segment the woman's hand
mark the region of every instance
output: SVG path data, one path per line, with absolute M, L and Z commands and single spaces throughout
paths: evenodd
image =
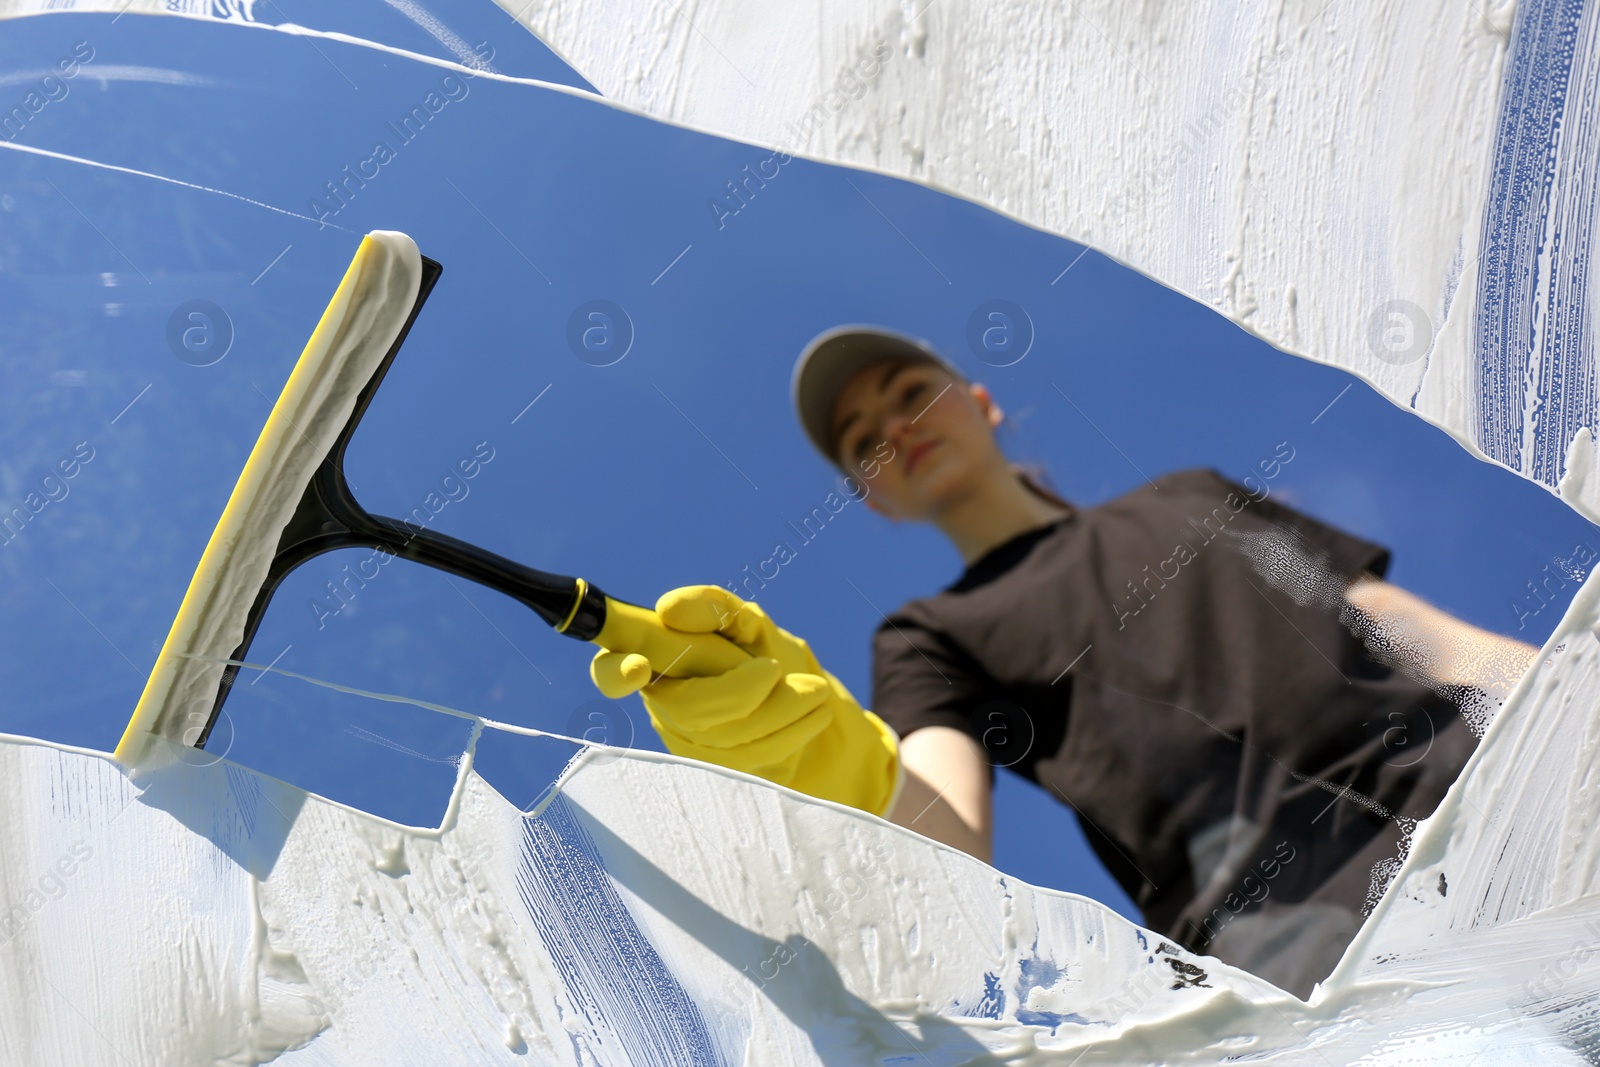
M 639 690 L 654 727 L 670 752 L 757 775 L 808 794 L 882 815 L 891 807 L 900 779 L 897 738 L 887 726 L 860 705 L 842 684 L 821 666 L 805 641 L 778 627 L 759 606 L 716 586 L 689 586 L 669 591 L 658 600 L 655 611 L 665 628 L 683 633 L 720 634 L 752 657 L 719 673 L 695 677 L 654 677 L 649 661 L 637 649 L 603 648 L 591 663 L 591 677 L 602 692 L 613 700 Z

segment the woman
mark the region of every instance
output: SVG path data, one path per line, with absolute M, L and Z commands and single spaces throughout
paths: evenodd
M 1461 622 L 1382 580 L 1389 552 L 1269 500 L 1272 482 L 1294 451 L 1281 442 L 1241 486 L 1209 470 L 1178 471 L 1093 508 L 1076 508 L 1009 463 L 994 440 L 1003 415 L 991 396 L 921 342 L 875 327 L 844 327 L 816 338 L 797 362 L 793 384 L 801 426 L 825 458 L 868 485 L 867 506 L 894 521 L 931 522 L 950 538 L 967 568 L 947 590 L 904 604 L 874 634 L 873 713 L 865 711 L 799 640 L 729 590 L 701 585 L 670 591 L 656 605 L 664 624 L 683 631 L 720 632 L 753 655 L 743 666 L 711 678 L 660 678 L 630 649 L 602 650 L 591 668 L 597 685 L 613 698 L 638 689 L 668 748 L 867 810 L 984 859 L 990 858 L 992 767 L 1009 766 L 1071 806 L 1099 856 L 1141 909 L 1147 926 L 1176 942 L 1246 968 L 1303 997 L 1330 971 L 1394 868 L 1414 821 L 1431 813 L 1477 743 L 1451 696 L 1493 702 L 1513 685 L 1536 650 Z

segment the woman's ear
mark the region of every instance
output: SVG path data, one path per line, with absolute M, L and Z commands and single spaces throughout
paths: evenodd
M 988 425 L 992 428 L 998 428 L 1004 421 L 1004 413 L 987 388 L 980 383 L 970 382 L 967 387 L 969 392 L 978 406 Z

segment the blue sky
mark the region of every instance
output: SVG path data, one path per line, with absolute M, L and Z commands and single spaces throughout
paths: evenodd
M 835 487 L 790 416 L 787 388 L 793 358 L 811 335 L 840 322 L 880 322 L 927 338 L 993 391 L 1012 421 L 1003 441 L 1013 458 L 1044 465 L 1060 492 L 1087 506 L 1167 470 L 1204 464 L 1239 478 L 1286 440 L 1296 455 L 1274 484 L 1281 500 L 1393 548 L 1392 580 L 1487 628 L 1542 643 L 1577 585 L 1520 623 L 1511 604 L 1554 562 L 1600 534 L 1545 491 L 1484 463 L 1345 373 L 1279 353 L 1207 309 L 1082 247 L 910 183 L 791 159 L 733 216 L 710 204 L 772 151 L 668 127 L 553 91 L 477 78 L 444 82 L 446 71 L 364 47 L 175 19 L 61 15 L 11 21 L 0 43 L 0 104 L 46 99 L 11 142 L 161 175 L 220 193 L 13 151 L 0 151 L 0 504 L 47 500 L 0 549 L 5 632 L 0 730 L 109 749 L 121 731 L 251 444 L 364 231 L 403 229 L 446 271 L 352 446 L 347 474 L 370 511 L 406 514 L 466 458 L 480 461 L 433 526 L 544 570 L 583 575 L 616 596 L 646 604 L 674 585 L 737 580 Z M 312 606 L 362 552 L 308 564 L 281 589 L 250 657 L 311 678 L 456 708 L 506 721 L 659 749 L 637 701 L 602 702 L 586 678 L 590 647 L 559 637 L 503 596 L 396 562 L 331 615 Z M 433 711 L 247 670 L 218 736 L 232 759 L 380 814 L 419 823 L 438 820 L 466 728 Z M 934 530 L 896 526 L 851 504 L 762 590 L 761 603 L 865 701 L 870 694 L 869 636 L 885 611 L 954 579 L 960 559 Z M 1004 772 L 998 776 L 996 865 L 1031 882 L 1093 895 L 1133 914 L 1087 851 L 1069 812 Z M 442 20 L 505 73 L 583 84 L 492 3 L 431 4 Z M 444 47 L 388 7 L 337 10 L 283 2 L 264 13 L 447 57 Z M 998 299 L 1024 312 L 1033 342 L 1020 362 L 992 367 L 967 342 L 973 314 Z M 223 310 L 232 344 L 217 362 L 179 358 L 168 337 L 175 312 L 200 299 Z M 537 795 L 559 761 L 497 736 L 481 765 L 517 803 Z M 569 325 L 596 300 L 622 311 L 632 343 L 620 360 L 578 356 Z M 374 156 L 378 140 L 391 150 L 336 206 L 325 186 Z M 391 127 L 433 91 L 445 102 L 406 138 Z M 66 80 L 58 67 L 83 41 L 94 55 Z

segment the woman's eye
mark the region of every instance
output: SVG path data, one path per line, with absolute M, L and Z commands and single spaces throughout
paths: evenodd
M 913 383 L 905 391 L 902 398 L 903 402 L 908 402 L 920 395 L 923 390 L 923 385 L 920 383 Z

